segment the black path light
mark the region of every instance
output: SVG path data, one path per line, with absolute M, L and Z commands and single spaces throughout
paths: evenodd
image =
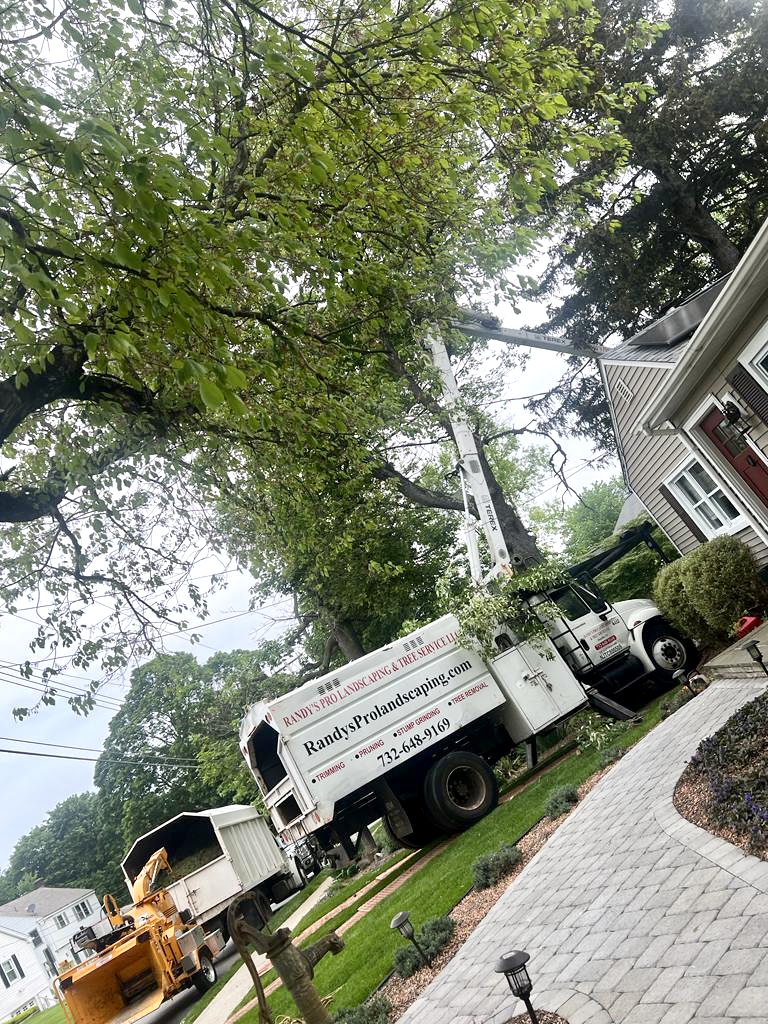
M 403 937 L 415 946 L 424 965 L 429 965 L 430 962 L 416 940 L 414 928 L 408 911 L 401 911 L 393 917 L 390 926 L 391 930 L 398 930 Z
M 753 640 L 744 645 L 743 650 L 745 650 L 753 661 L 759 664 L 765 674 L 768 675 L 768 668 L 764 662 L 764 657 L 757 640 Z
M 540 1024 L 530 1001 L 530 994 L 533 987 L 526 965 L 531 956 L 525 951 L 512 951 L 499 958 L 495 967 L 495 971 L 505 976 L 513 994 L 524 1002 L 528 1013 L 533 1024 Z

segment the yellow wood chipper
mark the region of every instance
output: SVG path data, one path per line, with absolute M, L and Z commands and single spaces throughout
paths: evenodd
M 76 933 L 73 941 L 76 946 L 95 955 L 77 965 L 69 965 L 60 974 L 56 983 L 57 994 L 71 1024 L 132 1024 L 153 1011 L 184 988 L 194 986 L 202 993 L 217 981 L 213 959 L 225 945 L 221 932 L 205 933 L 202 927 L 194 924 L 188 911 L 179 913 L 165 889 L 155 887 L 159 871 L 170 869 L 165 849 L 160 849 L 151 856 L 133 884 L 133 905 L 122 912 L 112 896 L 104 896 L 105 919 Z

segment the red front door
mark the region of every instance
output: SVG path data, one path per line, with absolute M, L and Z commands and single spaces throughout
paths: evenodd
M 728 422 L 723 412 L 718 409 L 712 409 L 700 423 L 701 428 L 720 454 L 735 470 L 756 495 L 768 506 L 768 468 L 763 460 L 749 444 L 736 426 Z

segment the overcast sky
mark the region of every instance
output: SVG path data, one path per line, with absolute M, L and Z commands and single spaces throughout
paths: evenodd
M 16 665 L 30 656 L 27 645 L 36 627 L 16 617 L 0 617 L 0 736 L 24 740 L 102 748 L 113 712 L 99 707 L 86 718 L 76 716 L 66 703 L 42 709 L 34 717 L 15 723 L 11 709 L 36 698 L 34 694 L 11 683 L 16 671 L 9 663 Z M 17 840 L 45 818 L 46 813 L 66 797 L 92 787 L 93 764 L 89 763 L 0 753 L 0 798 L 4 825 L 0 838 L 0 870 L 4 867 Z M 203 640 L 193 646 L 184 635 L 167 638 L 168 651 L 190 650 L 203 662 L 215 651 L 257 647 L 268 631 L 275 633 L 282 627 L 273 623 L 274 607 L 262 613 L 248 613 L 197 629 Z M 524 372 L 510 377 L 509 395 L 533 394 L 551 387 L 565 369 L 565 358 L 551 352 L 533 351 Z M 568 473 L 574 487 L 582 490 L 592 483 L 618 473 L 618 465 L 603 466 L 599 471 L 583 464 L 594 455 L 587 442 L 562 439 L 569 457 Z M 247 612 L 249 579 L 246 575 L 231 574 L 228 589 L 212 597 L 209 621 Z M 118 701 L 123 698 L 128 672 L 122 682 L 109 683 L 103 692 Z M 522 423 L 522 406 L 496 407 L 504 421 L 511 421 L 517 408 Z M 541 501 L 553 500 L 557 493 L 555 479 L 545 483 Z M 87 676 L 74 672 L 63 680 L 74 686 L 86 686 Z M 504 317 L 504 326 L 518 326 L 535 316 Z M 15 746 L 0 738 L 0 747 Z M 83 756 L 96 757 L 96 753 L 82 751 Z M 77 752 L 62 750 L 61 754 Z

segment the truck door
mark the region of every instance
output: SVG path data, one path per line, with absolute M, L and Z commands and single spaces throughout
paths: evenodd
M 552 620 L 550 635 L 566 662 L 577 676 L 582 676 L 600 665 L 626 653 L 630 647 L 630 637 L 628 627 L 617 610 L 600 595 L 597 587 L 589 577 L 576 579 L 571 583 L 548 594 L 551 601 L 556 604 L 560 614 Z

